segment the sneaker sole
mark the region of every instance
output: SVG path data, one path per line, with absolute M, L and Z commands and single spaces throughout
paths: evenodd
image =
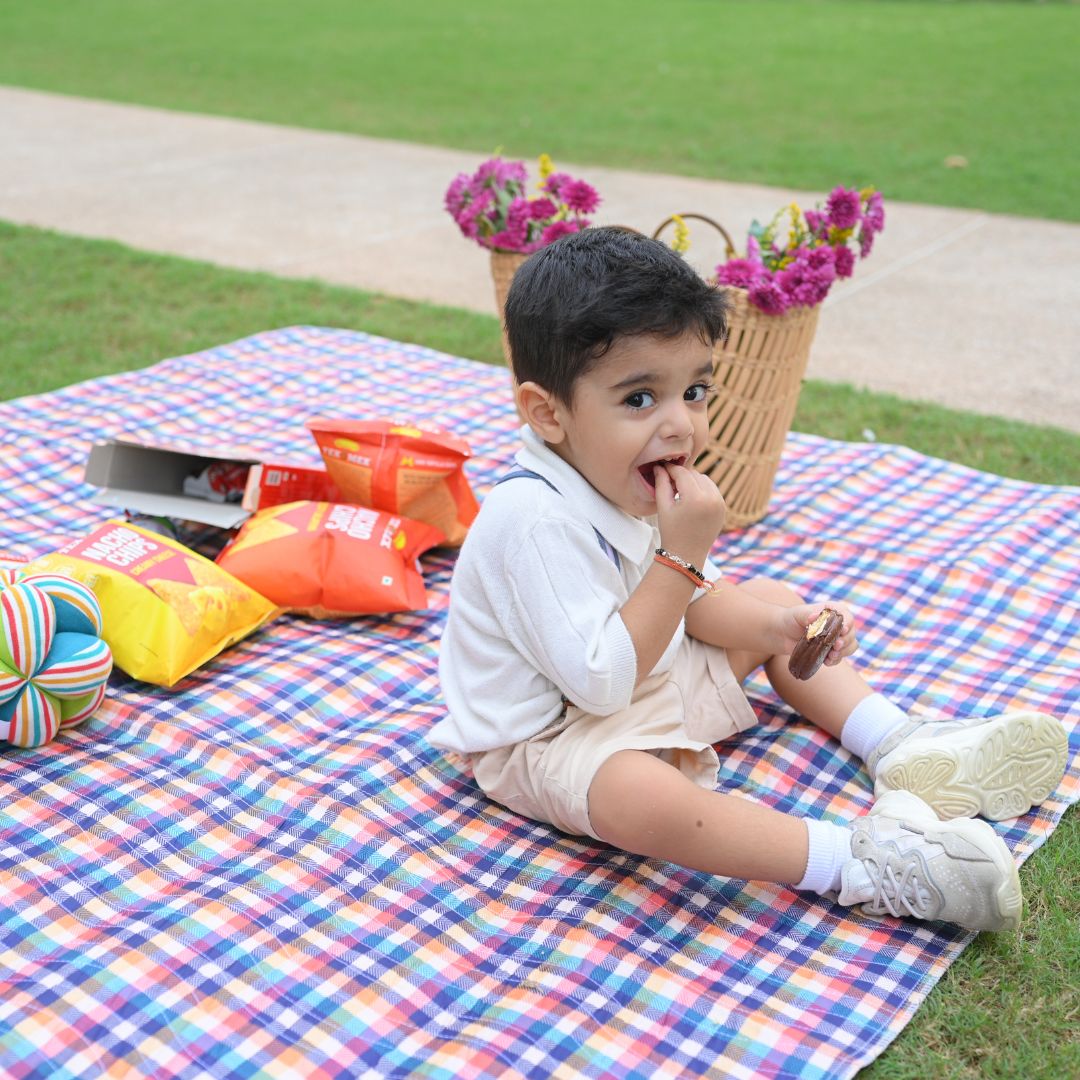
M 933 740 L 917 740 L 894 751 L 875 782 L 875 795 L 880 796 L 891 790 L 909 791 L 927 803 L 942 820 L 979 815 L 994 821 L 1018 817 L 1046 799 L 1061 781 L 1067 765 L 1068 742 L 1064 727 L 1053 717 L 1038 713 L 1003 714 L 989 722 Z

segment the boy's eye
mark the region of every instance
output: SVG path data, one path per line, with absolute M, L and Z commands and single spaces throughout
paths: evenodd
M 649 407 L 656 402 L 654 396 L 651 392 L 645 391 L 638 391 L 629 395 L 625 400 L 625 404 L 632 409 L 643 409 Z
M 700 383 L 692 386 L 684 393 L 684 400 L 691 402 L 700 402 L 705 401 L 708 395 L 713 388 L 710 384 Z

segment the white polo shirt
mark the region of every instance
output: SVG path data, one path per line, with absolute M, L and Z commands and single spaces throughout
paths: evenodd
M 449 715 L 432 729 L 428 739 L 434 746 L 467 754 L 525 741 L 545 728 L 563 712 L 565 698 L 589 713 L 607 716 L 629 706 L 637 677 L 635 648 L 619 612 L 652 564 L 654 550 L 661 545 L 655 518 L 638 519 L 617 508 L 526 426 L 520 429 L 525 446 L 516 456 L 517 465 L 549 481 L 525 477 L 502 482 L 489 493 L 461 549 L 452 580 L 448 620 L 441 644 L 439 674 Z M 669 671 L 685 632 L 682 620 L 652 674 Z M 708 580 L 720 578 L 712 562 L 701 568 Z

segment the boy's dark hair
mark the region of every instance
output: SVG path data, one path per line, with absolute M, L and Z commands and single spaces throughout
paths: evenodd
M 651 335 L 674 338 L 692 330 L 708 345 L 726 336 L 729 305 L 723 289 L 707 284 L 673 249 L 644 235 L 620 229 L 599 227 L 567 235 L 532 255 L 515 273 L 505 304 L 505 319 L 514 375 L 519 383 L 534 381 L 567 405 L 571 404 L 574 384 L 623 337 Z

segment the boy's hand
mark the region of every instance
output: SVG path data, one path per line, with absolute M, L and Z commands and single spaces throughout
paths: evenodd
M 854 618 L 850 609 L 843 603 L 828 601 L 783 608 L 778 612 L 775 629 L 783 641 L 781 652 L 787 655 L 791 652 L 808 627 L 826 606 L 840 613 L 844 620 L 842 630 L 825 660 L 825 665 L 832 666 L 858 649 Z
M 726 509 L 723 499 L 715 483 L 706 476 L 691 469 L 676 464 L 654 469 L 654 479 L 659 528 L 662 547 L 701 569 L 724 524 Z

